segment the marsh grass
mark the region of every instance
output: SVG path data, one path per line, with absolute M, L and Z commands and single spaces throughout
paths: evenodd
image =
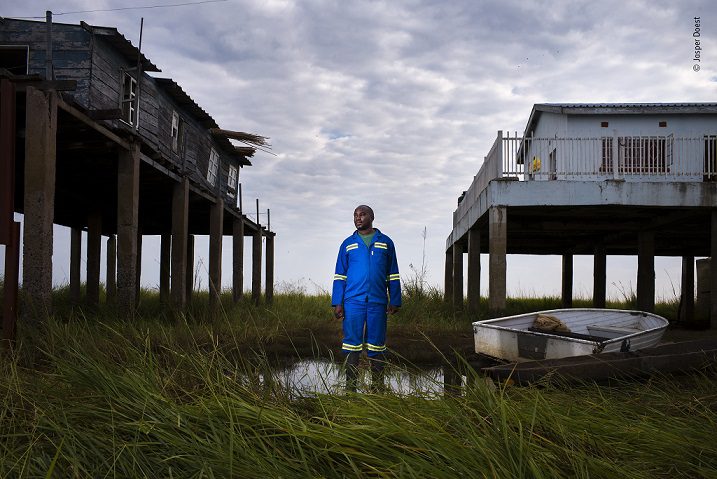
M 427 400 L 417 395 L 377 394 L 317 394 L 299 398 L 275 376 L 277 348 L 294 359 L 324 356 L 330 344 L 338 343 L 338 323 L 330 320 L 329 297 L 288 290 L 276 295 L 273 306 L 254 307 L 246 298 L 236 306 L 226 294 L 218 316 L 208 314 L 208 295 L 196 292 L 186 314 L 169 316 L 156 293 L 143 291 L 136 320 L 119 322 L 110 306 L 92 310 L 70 304 L 68 290 L 56 290 L 55 313 L 42 332 L 23 329 L 16 349 L 4 353 L 0 367 L 0 477 L 496 477 L 500 478 L 621 477 L 717 477 L 717 381 L 713 372 L 599 386 L 592 384 L 565 386 L 554 380 L 525 388 L 493 385 L 459 362 L 454 373 L 465 376 L 465 384 L 443 399 Z M 451 312 L 442 301 L 442 292 L 428 289 L 420 298 L 408 298 L 401 314 L 391 319 L 392 334 L 424 339 L 417 348 L 429 349 L 436 336 L 456 337 L 474 318 Z M 511 313 L 559 307 L 559 298 L 526 298 L 507 302 Z M 443 360 L 453 360 L 436 347 Z
M 468 377 L 459 395 L 434 400 L 391 394 L 321 394 L 295 399 L 284 385 L 270 379 L 273 366 L 259 350 L 254 355 L 234 355 L 240 343 L 207 341 L 211 337 L 187 322 L 159 328 L 77 320 L 73 322 L 50 321 L 42 342 L 43 368 L 23 368 L 22 345 L 2 361 L 0 425 L 0 477 L 354 477 L 638 477 L 716 477 L 717 445 L 713 438 L 717 425 L 717 379 L 709 374 L 602 386 L 590 384 L 566 387 L 555 382 L 527 388 L 496 387 L 471 371 L 459 370 Z

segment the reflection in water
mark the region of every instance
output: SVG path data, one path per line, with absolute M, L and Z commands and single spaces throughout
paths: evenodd
M 407 369 L 399 366 L 388 364 L 385 370 L 385 382 L 387 391 L 401 396 L 410 395 L 428 398 L 437 398 L 452 394 L 459 394 L 466 381 L 466 376 L 459 374 L 452 366 L 438 367 L 426 369 Z M 272 374 L 273 378 L 289 391 L 292 397 L 304 397 L 316 394 L 339 394 L 344 392 L 344 375 L 341 365 L 328 360 L 313 359 L 299 361 L 283 369 L 275 369 Z M 368 368 L 362 367 L 360 371 L 359 391 L 367 391 L 371 380 Z

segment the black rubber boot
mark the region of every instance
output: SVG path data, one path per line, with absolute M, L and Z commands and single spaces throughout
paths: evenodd
M 370 358 L 371 380 L 371 391 L 374 393 L 380 393 L 385 390 L 384 377 L 385 358 L 382 356 L 378 357 Z
M 345 367 L 346 373 L 346 392 L 357 392 L 358 374 L 358 369 L 360 357 L 361 352 L 351 352 L 346 355 Z

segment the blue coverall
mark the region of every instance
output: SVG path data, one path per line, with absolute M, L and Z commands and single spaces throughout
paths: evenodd
M 343 304 L 344 310 L 342 351 L 347 354 L 353 352 L 361 352 L 365 346 L 369 357 L 376 357 L 382 355 L 386 349 L 385 341 L 388 304 L 398 307 L 401 305 L 401 292 L 399 271 L 394 244 L 388 236 L 375 229 L 375 234 L 368 248 L 357 231 L 352 235 L 344 240 L 339 249 L 333 283 L 332 306 Z

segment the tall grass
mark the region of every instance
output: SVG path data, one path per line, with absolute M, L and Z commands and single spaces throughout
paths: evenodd
M 467 385 L 460 396 L 430 401 L 410 396 L 401 397 L 390 394 L 321 395 L 292 401 L 285 387 L 266 379 L 269 366 L 261 354 L 239 355 L 240 341 L 210 342 L 187 322 L 150 330 L 143 326 L 81 321 L 50 321 L 42 342 L 41 368 L 24 368 L 22 346 L 2 361 L 0 384 L 0 477 L 364 477 L 645 477 L 717 477 L 717 442 L 713 441 L 717 423 L 717 380 L 709 374 L 600 387 L 588 384 L 572 388 L 553 386 L 522 388 L 494 387 L 469 371 Z
M 196 293 L 187 314 L 170 316 L 155 293 L 143 292 L 135 321 L 117 321 L 113 310 L 105 305 L 93 311 L 70 304 L 66 290 L 56 292 L 55 313 L 42 332 L 23 329 L 17 348 L 4 354 L 0 363 L 0 477 L 575 477 L 717 477 L 717 380 L 711 372 L 677 378 L 658 378 L 642 383 L 617 383 L 609 387 L 586 384 L 569 388 L 553 382 L 527 388 L 496 387 L 470 370 L 458 396 L 435 400 L 389 394 L 316 395 L 295 400 L 287 386 L 272 380 L 273 352 L 280 350 L 293 358 L 322 355 L 338 345 L 340 323 L 331 320 L 328 296 L 288 290 L 276 296 L 272 307 L 255 307 L 247 300 L 235 305 L 225 295 L 219 316 L 208 315 L 208 295 Z M 426 336 L 424 346 L 442 333 L 455 341 L 473 319 L 465 313 L 455 314 L 442 302 L 441 292 L 429 289 L 420 297 L 407 297 L 402 313 L 390 319 L 389 335 Z M 558 298 L 532 298 L 508 301 L 512 312 L 559 307 Z

